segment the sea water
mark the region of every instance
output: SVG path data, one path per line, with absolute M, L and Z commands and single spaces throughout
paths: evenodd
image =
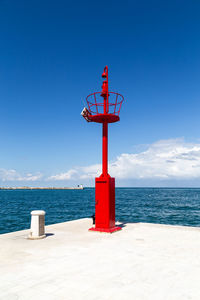
M 46 213 L 45 221 L 46 225 L 87 217 L 91 217 L 95 211 L 95 192 L 94 188 L 86 188 L 83 190 L 0 190 L 0 233 L 5 233 L 30 228 L 30 211 L 44 209 Z M 166 224 L 194 226 L 200 226 L 200 189 L 168 188 L 116 188 L 116 219 L 122 223 L 135 222 L 142 222 Z

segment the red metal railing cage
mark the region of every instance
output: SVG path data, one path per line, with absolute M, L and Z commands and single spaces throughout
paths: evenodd
M 102 96 L 101 97 L 101 92 L 96 92 L 87 96 L 86 100 L 88 105 L 88 110 L 91 115 L 97 115 L 104 114 L 104 100 Z M 124 100 L 124 98 L 121 94 L 113 92 L 109 92 L 108 95 L 108 99 L 106 107 L 106 114 L 119 116 L 122 104 Z

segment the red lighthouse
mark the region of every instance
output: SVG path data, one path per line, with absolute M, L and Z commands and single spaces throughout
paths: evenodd
M 90 230 L 111 233 L 121 229 L 121 227 L 115 226 L 115 178 L 112 178 L 108 173 L 108 123 L 112 123 L 116 122 L 120 120 L 119 115 L 122 103 L 124 100 L 123 96 L 119 94 L 108 90 L 108 67 L 106 66 L 102 75 L 103 79 L 104 79 L 101 92 L 96 92 L 87 96 L 86 100 L 88 105 L 88 109 L 84 108 L 81 114 L 88 122 L 93 122 L 102 123 L 103 130 L 102 135 L 103 135 L 102 142 L 102 173 L 99 178 L 95 178 L 95 227 L 90 228 Z

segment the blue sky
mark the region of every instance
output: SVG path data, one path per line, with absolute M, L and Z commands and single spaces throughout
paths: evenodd
M 72 1 L 18 1 L 0 0 L 0 123 L 1 135 L 0 158 L 0 185 L 63 186 L 82 184 L 90 186 L 94 184 L 94 177 L 99 171 L 101 160 L 101 126 L 97 124 L 88 124 L 80 115 L 85 97 L 91 92 L 101 90 L 101 74 L 105 65 L 109 66 L 110 90 L 122 93 L 126 99 L 121 111 L 121 121 L 109 127 L 109 158 L 111 175 L 116 177 L 117 186 L 200 186 L 200 51 L 200 1 Z

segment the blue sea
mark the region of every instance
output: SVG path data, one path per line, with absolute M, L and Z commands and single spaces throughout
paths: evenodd
M 46 225 L 87 217 L 91 217 L 95 211 L 95 192 L 94 188 L 86 188 L 83 190 L 0 190 L 0 234 L 30 228 L 30 211 L 41 209 L 46 211 L 46 216 L 45 221 Z M 200 226 L 200 189 L 188 188 L 116 188 L 116 219 L 124 223 L 129 222 L 143 222 L 178 225 L 195 226 Z

